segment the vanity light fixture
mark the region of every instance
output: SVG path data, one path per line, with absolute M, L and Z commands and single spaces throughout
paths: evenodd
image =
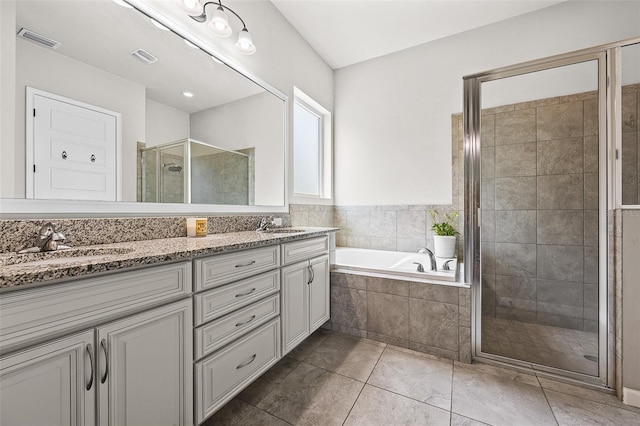
M 227 12 L 229 12 L 237 17 L 241 22 L 243 27 L 239 34 L 237 43 L 235 45 L 238 52 L 245 55 L 251 55 L 256 52 L 256 48 L 252 41 L 252 37 L 246 27 L 244 20 L 234 11 L 230 8 L 222 4 L 221 0 L 207 1 L 201 5 L 200 0 L 175 0 L 183 11 L 187 13 L 195 22 L 203 23 L 207 22 L 206 6 L 210 4 L 217 5 L 216 9 L 209 15 L 209 27 L 214 34 L 220 37 L 228 37 L 233 33 L 229 22 Z

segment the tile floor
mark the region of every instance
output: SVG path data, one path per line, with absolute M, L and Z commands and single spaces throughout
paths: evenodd
M 513 320 L 482 316 L 482 351 L 521 360 L 528 362 L 551 366 L 590 375 L 598 375 L 598 333 L 582 331 L 530 323 Z M 588 355 L 591 359 L 584 357 Z
M 272 426 L 285 425 L 482 425 L 640 425 L 640 409 L 624 406 L 615 396 L 553 381 L 533 375 L 483 364 L 466 364 L 442 359 L 373 341 L 322 330 L 318 330 L 271 369 L 210 418 L 204 425 Z

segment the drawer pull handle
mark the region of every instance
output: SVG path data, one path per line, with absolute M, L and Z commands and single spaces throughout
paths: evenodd
M 89 382 L 86 387 L 86 389 L 88 392 L 91 388 L 93 384 L 94 378 L 94 366 L 93 351 L 92 346 L 91 344 L 87 344 L 86 349 L 89 359 L 90 362 L 91 374 L 89 381 Z
M 254 261 L 253 259 L 252 261 L 248 263 L 235 265 L 235 268 L 238 268 L 250 266 L 256 263 L 255 259 Z
M 108 364 L 108 353 L 106 339 L 102 339 L 100 344 L 104 352 L 105 360 L 105 371 L 103 376 L 101 379 L 101 384 L 105 383 L 107 379 L 109 367 Z
M 235 326 L 237 327 L 245 325 L 253 321 L 256 317 L 256 315 L 253 315 L 249 320 L 242 322 L 236 324 Z
M 255 359 L 257 355 L 258 354 L 253 354 L 250 360 L 241 364 L 236 367 L 236 369 L 240 369 L 252 363 Z
M 241 297 L 243 297 L 249 295 L 255 291 L 256 289 L 257 288 L 252 288 L 251 290 L 245 293 L 243 293 L 235 295 L 236 298 Z

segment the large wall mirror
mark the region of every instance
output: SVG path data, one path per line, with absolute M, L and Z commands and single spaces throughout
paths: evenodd
M 157 204 L 178 203 L 212 206 L 210 212 L 221 206 L 285 206 L 285 129 L 286 97 L 264 83 L 259 83 L 228 66 L 141 11 L 106 0 L 86 1 L 44 1 L 17 1 L 15 9 L 15 38 L 2 40 L 3 61 L 15 61 L 15 75 L 3 74 L 3 85 L 10 83 L 15 86 L 15 103 L 2 102 L 2 117 L 15 117 L 14 138 L 3 137 L 1 141 L 3 155 L 1 199 L 116 201 Z

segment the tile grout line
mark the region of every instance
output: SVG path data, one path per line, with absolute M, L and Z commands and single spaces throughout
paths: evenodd
M 544 388 L 543 388 L 539 377 L 536 373 L 535 375 L 536 379 L 537 380 L 544 397 L 549 407 L 551 413 L 557 425 L 559 425 L 559 423 L 556 417 L 554 410 L 549 401 L 546 393 Z
M 364 389 L 367 385 L 369 383 L 367 383 L 373 373 L 386 349 L 388 349 L 386 345 L 384 348 L 377 359 L 375 364 L 366 380 L 363 384 L 363 385 L 347 415 L 342 423 L 343 426 L 345 424 L 358 401 Z

